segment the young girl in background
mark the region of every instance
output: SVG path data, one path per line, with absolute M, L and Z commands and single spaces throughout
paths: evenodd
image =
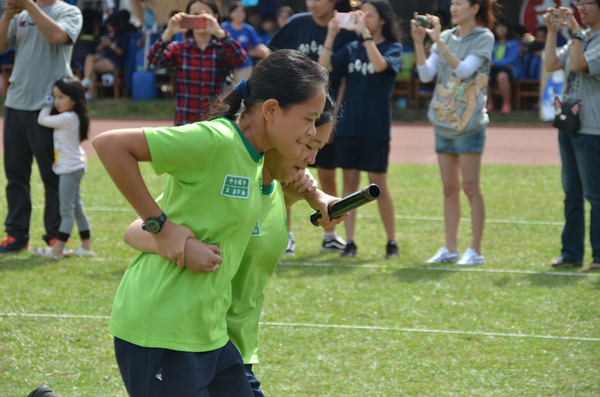
M 398 248 L 395 241 L 394 222 L 394 205 L 387 183 L 387 173 L 391 120 L 391 96 L 396 77 L 402 64 L 402 49 L 399 30 L 392 7 L 388 0 L 368 0 L 363 2 L 361 10 L 354 13 L 357 21 L 356 30 L 362 38 L 362 42 L 353 42 L 337 51 L 333 50 L 335 40 L 341 29 L 336 18 L 332 18 L 328 26 L 328 32 L 319 61 L 330 73 L 335 72 L 348 79 L 343 99 L 344 107 L 340 124 L 335 134 L 336 143 L 335 158 L 337 165 L 343 168 L 343 197 L 359 189 L 360 179 L 360 171 L 367 171 L 370 182 L 378 185 L 381 189 L 381 196 L 378 202 L 380 215 L 387 235 L 386 258 L 398 257 Z M 352 211 L 345 223 L 347 243 L 342 256 L 356 257 L 357 249 L 354 238 L 356 211 Z
M 53 170 L 59 177 L 59 193 L 61 221 L 57 241 L 51 247 L 39 247 L 32 251 L 35 255 L 63 259 L 65 246 L 73 227 L 74 221 L 77 222 L 82 246 L 68 254 L 76 256 L 93 256 L 90 241 L 90 230 L 89 221 L 82 203 L 80 191 L 81 180 L 86 170 L 86 156 L 80 143 L 87 138 L 89 122 L 84 86 L 74 77 L 64 77 L 56 82 L 52 90 L 54 98 L 54 107 L 58 114 L 51 115 L 52 107 L 45 107 L 39 114 L 38 121 L 40 125 L 54 129 L 54 145 L 55 161 L 52 166 Z

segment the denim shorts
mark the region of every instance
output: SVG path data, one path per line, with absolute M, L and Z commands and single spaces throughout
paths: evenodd
M 435 151 L 440 154 L 463 153 L 483 153 L 487 134 L 486 128 L 485 129 L 477 133 L 461 139 L 449 139 L 436 134 L 435 137 Z

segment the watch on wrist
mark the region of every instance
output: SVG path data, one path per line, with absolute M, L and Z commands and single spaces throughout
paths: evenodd
M 570 36 L 571 39 L 575 39 L 583 41 L 584 39 L 584 35 L 580 32 L 572 32 Z
M 155 218 L 151 217 L 147 219 L 145 223 L 142 224 L 142 229 L 150 233 L 154 234 L 160 232 L 163 226 L 167 220 L 167 216 L 163 211 L 162 213 L 159 217 Z

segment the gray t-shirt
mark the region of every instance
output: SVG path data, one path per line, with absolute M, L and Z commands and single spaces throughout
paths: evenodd
M 576 73 L 571 71 L 569 58 L 572 40 L 557 50 L 557 55 L 564 68 L 566 79 L 563 88 L 563 101 L 572 102 L 579 102 L 583 105 L 580 110 L 581 129 L 578 133 L 593 135 L 600 135 L 600 31 L 596 32 L 590 36 L 588 30 L 583 32 L 585 38 L 582 42 L 582 47 L 584 51 L 584 57 L 588 64 L 588 71 Z
M 77 39 L 82 26 L 82 15 L 80 9 L 59 0 L 55 4 L 42 8 L 44 12 L 57 22 L 66 32 L 70 38 L 71 42 L 59 45 L 52 44 L 37 27 L 26 10 L 18 14 L 10 21 L 7 38 L 8 48 L 15 47 L 15 58 L 13 71 L 10 78 L 10 86 L 8 90 L 5 106 L 11 108 L 19 110 L 38 110 L 46 106 L 45 97 L 52 94 L 52 87 L 57 80 L 65 76 L 73 76 L 70 65 L 73 45 Z
M 449 139 L 461 139 L 482 131 L 489 121 L 485 106 L 487 101 L 487 89 L 489 77 L 489 66 L 494 45 L 494 35 L 489 29 L 479 26 L 460 40 L 458 37 L 459 27 L 442 32 L 441 35 L 449 50 L 453 52 L 462 60 L 471 55 L 479 56 L 485 60 L 481 67 L 470 76 L 463 80 L 457 77 L 436 44 L 432 45 L 432 52 L 438 54 L 439 60 L 436 85 L 428 114 L 429 120 L 433 123 L 435 133 Z

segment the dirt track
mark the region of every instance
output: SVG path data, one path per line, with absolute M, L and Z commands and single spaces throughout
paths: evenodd
M 488 137 L 483 162 L 487 164 L 556 165 L 560 164 L 556 129 L 550 126 L 489 126 L 488 131 Z M 437 159 L 434 150 L 434 137 L 431 125 L 423 124 L 395 124 L 392 129 L 392 138 L 390 158 L 390 163 L 436 163 Z M 130 120 L 92 119 L 91 124 L 91 138 L 104 131 L 119 128 L 131 128 L 147 126 L 172 126 L 172 120 Z M 87 140 L 83 145 L 88 155 L 96 155 Z M 0 137 L 2 134 L 3 123 L 0 119 Z M 2 141 L 0 139 L 0 153 L 3 153 Z

